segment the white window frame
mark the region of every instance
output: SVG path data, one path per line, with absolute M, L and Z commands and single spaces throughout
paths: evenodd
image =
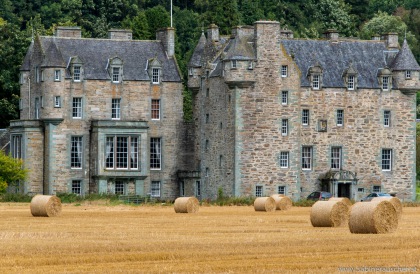
M 139 150 L 140 136 L 134 135 L 107 135 L 105 140 L 104 159 L 104 165 L 105 169 L 110 170 L 139 170 Z
M 389 110 L 384 110 L 383 114 L 384 116 L 383 115 L 384 121 L 384 127 L 390 127 L 391 125 L 391 111 Z
M 82 187 L 82 181 L 80 180 L 72 180 L 71 191 L 72 195 L 73 194 L 81 195 L 82 191 L 81 193 Z
M 282 119 L 281 124 L 281 135 L 283 136 L 287 136 L 288 134 L 288 119 Z
M 302 170 L 310 170 L 312 169 L 313 157 L 313 147 L 311 146 L 303 146 L 302 149 L 301 160 L 302 158 Z
M 372 186 L 372 192 L 381 192 L 381 186 L 379 185 L 376 185 Z
M 158 68 L 152 68 L 152 84 L 159 84 L 160 82 L 160 69 Z
M 114 120 L 120 120 L 121 118 L 121 98 L 112 98 L 111 105 L 111 119 Z
M 82 169 L 83 159 L 83 149 L 84 151 L 83 144 L 83 137 L 81 136 L 71 136 L 71 138 L 70 143 L 71 141 L 70 150 L 70 165 L 71 169 Z
M 81 66 L 77 65 L 73 66 L 73 81 L 76 82 L 80 82 L 81 80 Z
M 344 110 L 342 109 L 337 109 L 336 114 L 336 125 L 342 127 L 344 123 Z
M 342 165 L 342 147 L 331 147 L 331 163 L 330 168 L 333 169 L 337 170 L 341 169 Z
M 263 186 L 261 185 L 256 185 L 255 188 L 255 197 L 263 197 Z
M 392 149 L 382 149 L 381 158 L 381 167 L 382 171 L 391 171 L 392 169 L 392 157 L 393 153 Z
M 162 166 L 162 138 L 158 137 L 154 137 L 150 138 L 150 169 L 153 170 L 161 170 Z
M 161 197 L 161 182 L 159 181 L 152 181 L 151 184 L 151 189 L 150 194 L 151 192 L 151 197 L 157 198 Z
M 289 152 L 287 151 L 281 151 L 280 154 L 280 168 L 289 168 Z
M 161 104 L 161 100 L 159 99 L 152 99 L 151 102 L 151 119 L 154 120 L 160 120 L 160 114 Z
M 407 79 L 411 79 L 411 70 L 406 70 L 405 73 L 405 78 Z
M 40 99 L 41 98 L 37 97 L 35 99 L 35 119 L 39 119 L 40 115 Z
M 54 81 L 58 82 L 61 81 L 61 70 L 54 70 Z
M 288 77 L 288 66 L 286 65 L 282 65 L 281 68 L 281 77 L 283 78 Z
M 18 159 L 22 159 L 23 157 L 22 153 L 23 143 L 22 135 L 12 135 L 11 142 L 11 154 L 13 158 Z
M 231 67 L 232 69 L 236 69 L 237 67 L 237 60 L 231 60 Z
M 288 103 L 288 91 L 282 91 L 281 97 L 281 101 L 282 105 L 287 105 Z
M 72 102 L 72 118 L 75 119 L 81 119 L 83 115 L 83 102 L 82 97 L 73 97 Z
M 390 77 L 388 76 L 382 76 L 382 90 L 385 91 L 389 91 L 390 85 Z
M 125 195 L 125 182 L 121 180 L 116 180 L 114 183 L 114 194 L 119 195 Z
M 115 83 L 120 83 L 121 79 L 120 74 L 121 68 L 117 66 L 113 66 L 112 69 L 112 82 Z
M 277 194 L 286 195 L 286 186 L 278 186 L 277 189 Z
M 320 76 L 319 74 L 316 74 L 312 75 L 312 88 L 315 90 L 319 90 L 320 88 Z
M 54 107 L 57 108 L 61 108 L 61 96 L 54 96 Z
M 302 112 L 302 125 L 307 126 L 309 125 L 309 120 L 310 116 L 309 109 L 303 109 Z
M 347 89 L 353 91 L 351 90 L 355 90 L 355 76 L 353 75 L 348 75 L 347 78 Z

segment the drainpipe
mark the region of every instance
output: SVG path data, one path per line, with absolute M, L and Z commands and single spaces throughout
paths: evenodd
M 31 117 L 31 80 L 29 75 L 28 80 L 28 86 L 29 84 L 28 93 L 28 105 L 29 109 L 28 118 L 30 121 Z

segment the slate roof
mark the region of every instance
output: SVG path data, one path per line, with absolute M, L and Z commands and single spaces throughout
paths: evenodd
M 401 49 L 396 56 L 391 66 L 392 70 L 411 70 L 416 71 L 420 70 L 420 67 L 415 58 L 409 47 L 407 42 L 405 38 Z
M 234 59 L 239 60 L 252 60 L 256 59 L 253 47 L 253 44 L 249 43 L 250 39 L 252 42 L 252 37 L 245 37 L 241 38 L 238 36 L 234 39 L 232 39 L 226 49 L 227 51 L 225 56 L 224 59 L 230 60 Z
M 52 40 L 48 49 L 47 49 L 45 57 L 41 65 L 41 67 L 50 67 L 65 68 L 66 64 L 59 50 L 58 49 L 54 40 Z
M 318 62 L 321 66 L 323 70 L 323 74 L 322 87 L 344 87 L 344 82 L 342 76 L 344 71 L 349 68 L 350 62 L 357 73 L 358 88 L 379 88 L 377 77 L 377 73 L 378 69 L 386 67 L 386 48 L 384 43 L 368 41 L 341 41 L 337 42 L 316 40 L 301 40 L 295 39 L 293 40 L 282 40 L 281 43 L 284 47 L 286 51 L 295 61 L 301 72 L 301 86 L 311 86 L 307 75 L 309 68 Z
M 188 64 L 189 67 L 201 67 L 202 65 L 202 61 L 204 54 L 204 50 L 206 43 L 206 38 L 204 34 L 204 32 L 202 32 L 201 36 L 190 60 Z
M 21 66 L 20 69 L 22 71 L 30 71 L 31 67 L 31 57 L 33 53 L 34 43 L 34 41 L 32 40 L 27 52 L 25 56 Z
M 162 81 L 182 81 L 174 58 L 168 58 L 160 41 L 119 40 L 102 39 L 69 38 L 61 37 L 40 37 L 43 50 L 45 55 L 45 59 L 43 63 L 56 65 L 62 62 L 67 66 L 70 58 L 78 56 L 83 62 L 84 75 L 84 79 L 101 80 L 110 78 L 106 68 L 109 58 L 118 57 L 123 60 L 124 80 L 150 80 L 149 76 L 146 70 L 147 60 L 157 58 L 162 64 Z M 58 51 L 49 52 L 49 48 L 54 49 L 54 43 Z M 57 58 L 61 53 L 62 61 L 52 59 Z

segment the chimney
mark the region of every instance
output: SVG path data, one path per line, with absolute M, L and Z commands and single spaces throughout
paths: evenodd
M 371 39 L 375 41 L 377 41 L 381 40 L 381 39 L 380 35 L 376 34 L 375 34 L 373 35 L 372 35 Z
M 258 60 L 263 59 L 267 60 L 273 57 L 267 53 L 279 51 L 278 49 L 281 37 L 280 36 L 280 23 L 276 21 L 258 21 L 254 23 L 254 37 L 255 41 L 254 43 Z
M 325 39 L 330 40 L 337 41 L 339 37 L 339 32 L 335 29 L 327 29 L 324 33 L 324 35 Z
M 207 37 L 208 41 L 215 42 L 219 41 L 219 29 L 217 25 L 213 24 L 212 24 L 208 27 L 207 32 Z
M 399 47 L 398 38 L 398 34 L 396 33 L 387 33 L 382 35 L 382 40 L 386 41 L 385 42 L 386 47 L 390 49 L 397 49 Z
M 174 56 L 175 38 L 175 29 L 170 27 L 166 28 L 164 28 L 157 31 L 156 34 L 156 40 L 160 40 L 163 45 L 168 57 L 170 57 Z
M 231 37 L 233 38 L 238 36 L 239 37 L 249 36 L 253 35 L 254 31 L 254 28 L 251 26 L 235 26 L 237 27 L 233 27 L 231 31 Z
M 286 29 L 282 29 L 280 32 L 281 39 L 282 38 L 291 38 L 295 37 L 293 35 L 293 31 Z
M 77 38 L 81 38 L 81 29 L 80 27 L 70 26 L 60 26 L 56 27 L 54 34 L 55 37 L 66 37 Z
M 113 39 L 128 40 L 132 40 L 132 30 L 126 29 L 110 29 L 108 32 L 108 39 Z

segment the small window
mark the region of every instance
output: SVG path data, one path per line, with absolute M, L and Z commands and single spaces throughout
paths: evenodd
M 61 106 L 61 96 L 54 96 L 54 107 L 56 108 L 60 108 Z
M 73 81 L 76 82 L 80 82 L 81 78 L 81 66 L 74 66 L 73 69 Z
M 151 138 L 150 141 L 150 169 L 155 170 L 160 170 L 161 168 L 161 162 L 162 158 L 161 151 L 161 138 Z
M 35 79 L 36 83 L 39 83 L 40 81 L 39 68 L 37 65 L 35 68 Z
M 119 98 L 114 98 L 111 103 L 112 107 L 111 105 L 112 110 L 111 117 L 112 119 L 119 120 L 121 117 L 121 99 Z
M 19 99 L 19 110 L 23 110 L 23 99 Z
M 343 126 L 344 116 L 344 110 L 339 110 L 341 109 L 337 110 L 336 119 L 336 125 L 339 126 Z
M 281 99 L 282 105 L 287 105 L 288 103 L 288 91 L 282 91 L 282 95 Z
M 41 70 L 41 82 L 44 82 L 44 70 Z
M 209 140 L 205 140 L 205 151 L 208 151 L 209 147 Z
M 23 158 L 22 153 L 22 135 L 12 135 L 10 146 L 12 157 L 16 159 L 21 159 Z
M 286 65 L 282 65 L 281 68 L 281 77 L 283 77 L 283 78 L 288 76 L 288 66 Z
M 281 151 L 283 152 L 280 152 L 280 167 L 283 168 L 288 168 L 289 164 L 289 152 L 285 151 Z
M 112 82 L 115 83 L 119 83 L 120 81 L 120 67 L 112 67 Z
M 392 150 L 390 149 L 382 149 L 382 169 L 384 171 L 391 171 L 392 167 Z
M 25 82 L 25 80 L 24 73 L 21 72 L 19 76 L 19 84 L 24 84 Z
M 159 181 L 152 181 L 151 184 L 151 197 L 160 197 L 161 195 L 161 182 Z
M 221 168 L 223 164 L 223 156 L 221 155 L 219 155 L 219 167 Z
M 282 119 L 281 132 L 282 136 L 287 136 L 288 134 L 288 119 Z
M 382 79 L 382 90 L 384 91 L 388 91 L 389 89 L 389 76 L 383 76 Z
M 200 181 L 196 181 L 195 194 L 198 198 L 199 197 L 201 196 L 201 185 Z
M 179 186 L 180 190 L 180 195 L 181 197 L 185 196 L 185 185 L 184 181 L 181 181 Z
M 405 78 L 407 79 L 411 79 L 411 71 L 409 70 L 408 69 L 405 73 Z
M 81 195 L 81 180 L 73 180 L 72 183 L 71 193 L 79 195 Z
M 208 166 L 205 170 L 205 177 L 209 177 L 210 173 Z
M 206 97 L 209 97 L 209 88 L 207 88 L 206 91 Z
M 209 114 L 206 114 L 205 118 L 206 120 L 205 119 L 207 125 L 209 122 Z
M 78 97 L 74 97 L 72 103 L 72 117 L 76 119 L 81 119 L 82 117 L 82 98 Z
M 360 193 L 364 193 L 364 188 L 358 188 L 357 192 L 358 191 Z
M 193 68 L 189 68 L 189 76 L 193 76 Z
M 39 119 L 40 113 L 40 100 L 37 96 L 35 99 L 35 119 Z
M 251 70 L 254 68 L 253 61 L 249 61 L 248 65 L 248 69 Z
M 40 104 L 41 108 L 44 108 L 44 101 L 43 96 L 40 96 Z
M 237 60 L 233 60 L 231 61 L 232 69 L 236 69 L 237 67 Z
M 315 90 L 319 90 L 320 88 L 320 76 L 318 75 L 313 75 L 312 78 L 312 88 Z
M 309 125 L 309 109 L 303 109 L 302 112 L 302 125 L 306 125 L 305 126 Z
M 355 88 L 355 76 L 353 75 L 349 75 L 347 81 L 347 89 L 350 90 L 354 90 Z
M 341 147 L 332 147 L 331 150 L 331 169 L 341 169 L 342 149 Z
M 160 120 L 160 100 L 158 99 L 152 99 L 151 102 L 151 119 L 154 120 Z
M 55 70 L 54 73 L 54 81 L 61 81 L 61 71 L 59 70 Z
M 73 169 L 81 169 L 82 167 L 82 157 L 83 153 L 82 138 L 81 136 L 72 136 L 71 139 L 71 153 L 70 157 L 71 167 Z
M 381 192 L 381 186 L 377 185 L 374 185 L 372 189 L 374 193 L 375 192 Z
M 256 186 L 255 191 L 255 196 L 258 197 L 262 197 L 263 195 L 263 186 Z
M 302 169 L 305 170 L 311 170 L 312 166 L 312 147 L 310 146 L 306 146 L 302 147 Z
M 391 123 L 391 111 L 387 110 L 384 110 L 384 127 L 390 127 Z
M 158 68 L 152 68 L 152 83 L 155 84 L 159 84 L 160 82 L 160 69 Z
M 124 182 L 120 181 L 115 181 L 115 194 L 118 195 L 123 195 L 125 194 L 124 191 L 125 193 L 124 188 Z
M 286 187 L 284 186 L 278 186 L 278 192 L 277 190 L 278 194 L 285 195 L 286 195 Z

